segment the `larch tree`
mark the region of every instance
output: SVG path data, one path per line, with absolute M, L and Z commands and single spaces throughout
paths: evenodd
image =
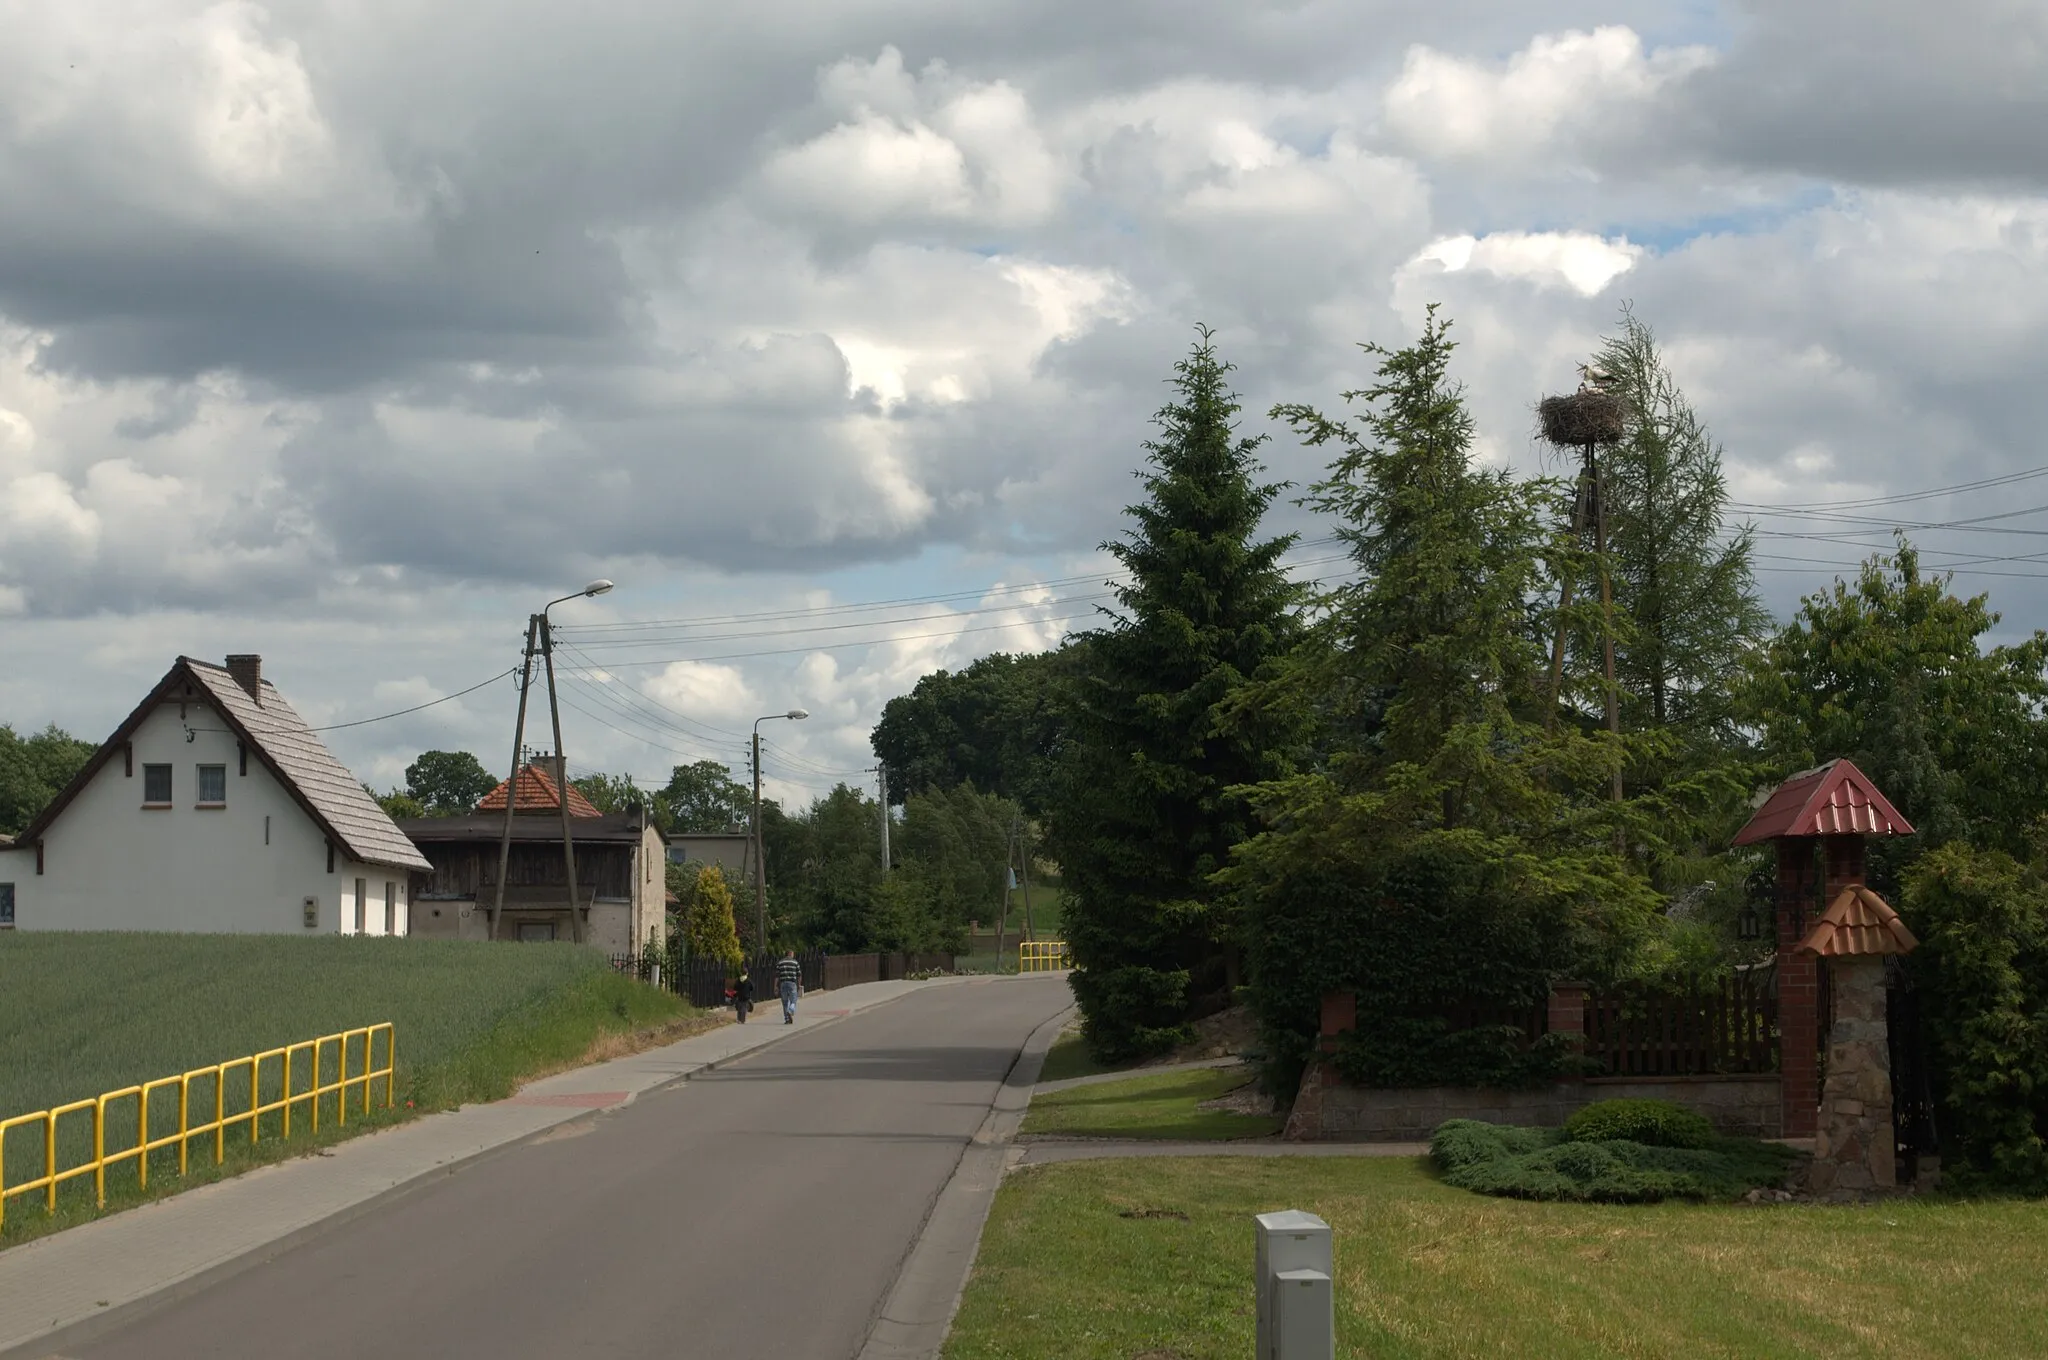
M 1259 438 L 1240 436 L 1225 364 L 1207 328 L 1172 378 L 1173 400 L 1154 417 L 1160 435 L 1145 445 L 1144 499 L 1126 509 L 1132 527 L 1105 547 L 1127 572 L 1110 625 L 1083 636 L 1085 662 L 1066 677 L 1064 746 L 1043 815 L 1048 844 L 1063 873 L 1065 930 L 1077 963 L 1073 982 L 1089 1047 L 1106 1061 L 1159 1053 L 1184 1040 L 1193 1017 L 1226 1004 L 1236 972 L 1237 932 L 1230 900 L 1210 880 L 1251 828 L 1247 807 L 1233 789 L 1276 775 L 1285 745 L 1248 723 L 1222 721 L 1219 707 L 1293 644 L 1299 631 L 1293 611 L 1299 592 L 1279 563 L 1293 537 L 1259 538 L 1261 522 L 1279 486 L 1260 482 Z
M 1626 407 L 1627 434 L 1602 455 L 1608 510 L 1608 544 L 1616 611 L 1626 623 L 1618 629 L 1616 663 L 1625 726 L 1630 730 L 1678 728 L 1693 736 L 1718 735 L 1729 717 L 1727 680 L 1770 629 L 1771 622 L 1754 589 L 1751 528 L 1726 523 L 1727 494 L 1720 449 L 1663 362 L 1650 328 L 1625 308 L 1619 331 L 1605 339 L 1594 360 Z M 1598 639 L 1587 639 L 1588 668 Z

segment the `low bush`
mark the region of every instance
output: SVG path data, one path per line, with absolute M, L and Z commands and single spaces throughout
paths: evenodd
M 1749 1139 L 1715 1136 L 1703 1147 L 1664 1147 L 1617 1139 L 1594 1141 L 1570 1140 L 1563 1131 L 1499 1126 L 1468 1120 L 1452 1120 L 1439 1127 L 1431 1140 L 1431 1158 L 1446 1184 L 1484 1194 L 1523 1199 L 1645 1204 L 1667 1199 L 1732 1200 L 1754 1188 L 1779 1186 L 1796 1154 L 1782 1146 Z
M 1563 1127 L 1565 1139 L 1576 1142 L 1626 1141 L 1650 1146 L 1692 1149 L 1709 1147 L 1716 1134 L 1707 1118 L 1669 1101 L 1650 1099 L 1613 1099 L 1584 1106 L 1567 1118 Z

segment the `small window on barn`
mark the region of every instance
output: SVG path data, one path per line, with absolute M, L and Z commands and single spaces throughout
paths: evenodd
M 15 924 L 15 885 L 10 882 L 0 882 L 0 929 L 12 929 Z
M 226 768 L 224 764 L 201 764 L 196 767 L 197 781 L 197 804 L 202 807 L 220 807 L 226 804 Z
M 168 764 L 145 764 L 143 768 L 144 779 L 143 802 L 145 806 L 169 807 L 173 796 L 172 766 Z

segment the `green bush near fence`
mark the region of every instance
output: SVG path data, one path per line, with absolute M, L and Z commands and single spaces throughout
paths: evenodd
M 422 939 L 27 933 L 0 935 L 0 1120 L 330 1033 L 390 1021 L 396 1026 L 398 1114 L 504 1097 L 525 1077 L 572 1063 L 603 1035 L 666 1023 L 690 1013 L 679 999 L 613 972 L 598 952 L 574 945 L 483 944 Z M 7 1184 L 41 1175 L 42 1151 L 26 1128 L 7 1138 Z M 43 1224 L 41 1203 L 17 1196 L 8 1203 L 3 1241 Z M 62 1129 L 61 1162 L 75 1165 L 89 1150 L 90 1119 L 74 1116 Z M 109 1150 L 134 1146 L 134 1105 L 126 1101 L 109 1113 Z M 157 1093 L 151 1107 L 151 1130 L 177 1127 L 176 1088 Z M 132 1196 L 132 1162 L 109 1175 L 110 1197 Z M 194 1083 L 194 1122 L 211 1115 L 213 1092 Z M 225 1092 L 230 1113 L 248 1108 L 245 1076 Z M 163 1149 L 152 1161 L 152 1178 L 176 1166 L 175 1150 Z M 193 1149 L 193 1169 L 212 1168 L 211 1140 Z M 244 1124 L 227 1141 L 247 1165 L 247 1130 Z M 277 1064 L 265 1071 L 264 1099 L 278 1096 Z M 303 1105 L 293 1119 L 295 1143 L 310 1123 Z M 322 1113 L 323 1134 L 334 1136 L 331 1096 Z M 332 1046 L 323 1060 L 323 1078 L 334 1076 Z M 280 1130 L 274 1114 L 263 1127 L 266 1140 Z M 90 1178 L 66 1188 L 82 1199 Z M 301 1058 L 294 1089 L 303 1089 L 306 1073 Z M 351 1051 L 351 1070 L 360 1070 L 361 1052 Z
M 1495 1125 L 1475 1120 L 1451 1120 L 1438 1127 L 1431 1141 L 1431 1158 L 1445 1184 L 1483 1194 L 1523 1199 L 1617 1203 L 1650 1203 L 1666 1200 L 1726 1201 L 1736 1199 L 1753 1188 L 1778 1188 L 1798 1154 L 1781 1145 L 1711 1134 L 1703 1147 L 1656 1146 L 1618 1139 L 1593 1141 L 1572 1139 L 1565 1131 Z

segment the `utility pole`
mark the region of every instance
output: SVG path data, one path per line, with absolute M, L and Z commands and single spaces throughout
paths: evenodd
M 756 953 L 764 953 L 767 949 L 765 922 L 765 859 L 761 823 L 761 757 L 760 736 L 757 722 L 753 730 L 751 751 L 753 784 L 753 836 L 755 863 L 755 891 L 757 910 Z
M 890 839 L 890 819 L 888 789 L 885 765 L 877 765 L 876 770 L 879 785 L 881 850 L 882 869 L 885 874 L 889 872 L 892 866 Z
M 552 655 L 551 625 L 545 612 L 538 618 L 548 687 L 556 757 L 558 762 L 560 813 L 572 942 L 582 943 L 583 935 L 578 898 L 578 886 L 572 834 L 566 752 L 563 742 Z
M 529 621 L 521 671 L 511 768 L 506 787 L 507 796 L 494 898 L 487 925 L 487 939 L 496 940 L 504 906 L 517 783 L 524 743 L 524 727 L 537 637 L 542 615 L 531 615 Z
M 1024 940 L 1035 941 L 1035 931 L 1032 913 L 1029 877 L 1029 860 L 1028 829 L 1020 819 L 1013 819 L 1013 834 L 1016 844 L 1024 906 Z

